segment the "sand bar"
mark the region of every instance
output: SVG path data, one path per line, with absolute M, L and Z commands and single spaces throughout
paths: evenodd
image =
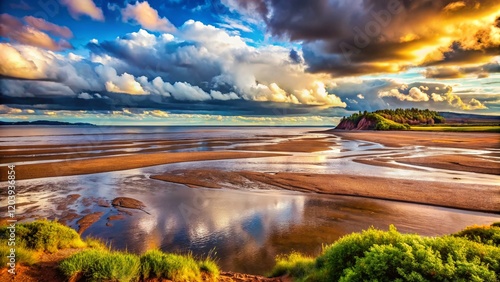
M 160 180 L 181 183 L 184 178 L 184 184 L 202 186 L 203 180 L 216 188 L 226 187 L 226 182 L 242 186 L 248 181 L 258 184 L 263 183 L 288 190 L 338 195 L 358 196 L 379 199 L 391 200 L 424 204 L 470 210 L 500 213 L 500 185 L 481 185 L 471 184 L 414 180 L 375 177 L 333 174 L 276 173 L 270 173 L 243 171 L 234 172 L 203 169 L 178 171 L 174 174 L 168 173 L 151 177 Z
M 465 171 L 488 174 L 500 175 L 500 162 L 483 158 L 473 155 L 438 155 L 440 156 L 417 157 L 396 159 L 397 162 L 419 166 L 423 166 L 441 169 Z
M 164 153 L 138 154 L 122 156 L 107 157 L 81 160 L 71 160 L 45 163 L 20 165 L 15 166 L 16 180 L 29 179 L 47 177 L 64 176 L 86 174 L 98 173 L 139 168 L 143 167 L 174 163 L 196 161 L 215 160 L 245 158 L 271 157 L 276 156 L 286 156 L 286 154 L 268 153 L 240 152 L 220 151 L 213 151 L 209 152 L 196 152 Z M 0 181 L 7 181 L 7 165 L 0 167 Z
M 305 138 L 303 139 L 295 139 L 283 141 L 279 143 L 273 144 L 251 145 L 243 146 L 239 146 L 234 149 L 238 150 L 259 151 L 287 152 L 300 152 L 309 153 L 329 150 L 331 146 L 335 145 L 335 143 L 327 138 Z

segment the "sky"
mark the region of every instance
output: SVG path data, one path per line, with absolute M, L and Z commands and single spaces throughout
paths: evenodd
M 401 108 L 416 108 L 467 113 L 500 115 L 500 1 L 400 0 L 168 0 L 161 1 L 92 0 L 11 0 L 0 3 L 0 97 L 0 121 L 53 120 L 73 122 L 88 122 L 103 125 L 335 125 L 341 117 L 358 111 Z

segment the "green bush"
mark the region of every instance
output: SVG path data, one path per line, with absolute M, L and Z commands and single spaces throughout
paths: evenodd
M 462 237 L 472 241 L 495 246 L 500 247 L 500 226 L 493 224 L 490 226 L 475 226 L 467 227 L 466 229 L 459 232 L 452 236 L 458 237 Z
M 446 236 L 435 238 L 409 234 L 400 234 L 392 225 L 388 231 L 382 231 L 371 228 L 360 233 L 354 233 L 343 237 L 333 244 L 325 248 L 323 252 L 314 262 L 314 267 L 305 269 L 302 264 L 283 264 L 279 259 L 273 274 L 278 275 L 286 273 L 299 280 L 308 281 L 363 281 L 367 280 L 376 281 L 497 281 L 500 276 L 500 247 L 484 244 L 453 236 Z M 282 271 L 284 265 L 286 270 Z
M 40 220 L 32 222 L 20 224 L 16 225 L 16 247 L 23 247 L 32 250 L 54 252 L 59 249 L 68 248 L 82 248 L 87 246 L 76 231 L 57 222 L 44 220 Z M 10 233 L 6 226 L 0 227 L 0 240 L 7 240 Z
M 86 250 L 75 254 L 61 262 L 59 266 L 64 275 L 71 278 L 81 274 L 87 281 L 121 281 L 119 282 L 136 281 L 139 279 L 141 266 L 139 257 L 136 255 L 120 252 L 112 252 L 100 250 Z

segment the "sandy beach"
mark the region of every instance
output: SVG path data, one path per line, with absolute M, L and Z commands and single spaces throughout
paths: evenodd
M 489 148 L 500 149 L 500 134 L 496 133 L 461 132 L 433 132 L 411 131 L 355 131 L 329 130 L 324 132 L 347 139 L 354 140 L 364 140 L 383 144 L 390 147 L 419 146 L 444 147 L 472 149 L 485 149 Z

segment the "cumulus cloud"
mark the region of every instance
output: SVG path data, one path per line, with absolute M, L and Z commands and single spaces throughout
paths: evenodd
M 142 87 L 140 83 L 136 81 L 134 76 L 130 74 L 124 73 L 118 76 L 115 69 L 111 67 L 101 65 L 96 67 L 95 69 L 97 73 L 103 80 L 107 91 L 112 92 L 121 93 L 125 93 L 135 95 L 141 95 L 148 94 Z
M 389 90 L 379 91 L 378 96 L 382 98 L 387 97 L 394 97 L 400 101 L 404 101 L 418 103 L 425 103 L 425 107 L 429 107 L 436 108 L 436 106 L 443 108 L 443 102 L 454 109 L 465 110 L 473 110 L 488 109 L 482 102 L 474 98 L 470 98 L 466 103 L 459 95 L 453 93 L 453 88 L 450 86 L 439 87 L 439 88 L 432 84 L 426 85 L 420 85 L 418 88 L 416 84 L 413 84 L 406 93 L 402 87 L 397 88 L 393 88 Z M 430 89 L 433 88 L 439 93 L 432 92 L 430 95 L 422 91 L 422 89 Z M 434 105 L 426 102 L 430 101 L 434 102 Z M 441 89 L 441 91 L 437 90 Z
M 176 30 L 175 26 L 165 17 L 160 18 L 157 11 L 151 7 L 147 1 L 142 2 L 138 2 L 133 5 L 128 3 L 125 8 L 121 10 L 122 18 L 123 22 L 132 21 L 139 24 L 144 28 L 152 31 L 171 32 Z
M 24 58 L 21 53 L 10 44 L 8 43 L 0 43 L 0 61 L 2 61 L 2 64 L 0 64 L 0 74 L 4 76 L 11 77 L 21 78 L 26 79 L 35 79 L 42 78 L 44 75 L 37 67 L 33 62 Z
M 436 102 L 441 102 L 445 100 L 446 99 L 442 96 L 438 94 L 434 93 L 431 94 L 431 99 Z
M 290 63 L 290 52 L 287 48 L 276 46 L 250 47 L 239 35 L 231 35 L 222 29 L 189 19 L 179 28 L 178 37 L 151 34 L 144 30 L 126 35 L 113 41 L 89 43 L 94 61 L 104 63 L 115 68 L 119 72 L 125 72 L 139 76 L 146 76 L 154 85 L 141 84 L 152 93 L 170 93 L 176 100 L 186 99 L 182 93 L 175 95 L 175 82 L 179 83 L 178 87 L 185 87 L 185 83 L 203 90 L 204 94 L 196 88 L 187 90 L 198 100 L 218 99 L 235 100 L 236 97 L 248 100 L 329 106 L 330 107 L 346 107 L 345 103 L 332 93 L 328 92 L 323 81 L 329 78 L 325 76 L 305 73 L 305 64 Z M 156 77 L 169 77 L 172 85 L 165 89 L 160 80 L 155 81 Z M 218 93 L 234 93 L 227 96 L 218 95 Z
M 96 6 L 93 0 L 60 0 L 61 4 L 66 5 L 70 13 L 73 18 L 78 19 L 80 15 L 85 15 L 90 17 L 95 20 L 100 21 L 104 21 L 104 16 L 102 10 Z
M 429 96 L 420 89 L 416 87 L 411 87 L 408 93 L 409 94 L 405 94 L 401 93 L 399 89 L 392 89 L 389 91 L 382 91 L 379 93 L 379 97 L 395 97 L 401 101 L 409 101 L 416 102 L 425 101 L 429 101 Z
M 475 98 L 471 98 L 468 102 L 464 102 L 461 97 L 457 95 L 450 92 L 449 92 L 444 95 L 440 96 L 442 97 L 437 99 L 433 101 L 445 101 L 450 105 L 458 109 L 470 111 L 470 110 L 487 109 L 487 107 L 482 103 L 476 99 Z
M 0 14 L 0 36 L 11 39 L 12 41 L 56 51 L 73 48 L 73 47 L 66 39 L 60 39 L 57 41 L 43 31 L 47 31 L 54 35 L 66 38 L 70 38 L 72 35 L 71 31 L 66 27 L 56 25 L 48 22 L 42 19 L 29 16 L 24 18 L 25 24 L 19 19 L 8 14 Z

